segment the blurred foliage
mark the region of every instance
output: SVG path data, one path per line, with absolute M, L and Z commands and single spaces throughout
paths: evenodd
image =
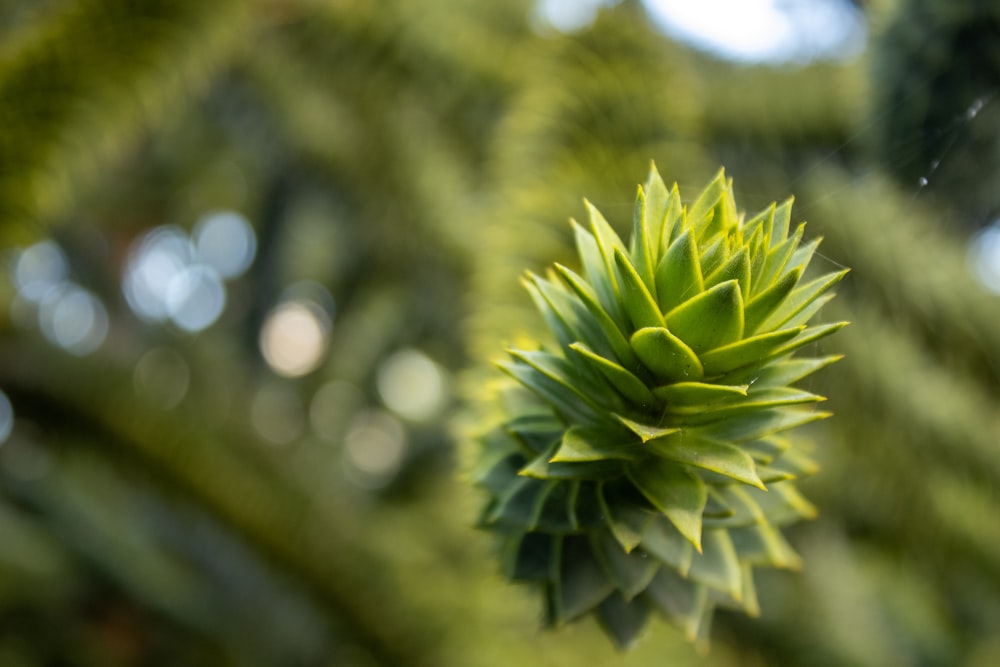
M 0 24 L 0 387 L 14 408 L 14 428 L 0 450 L 0 665 L 765 665 L 993 665 L 1000 659 L 1000 531 L 998 302 L 967 270 L 967 232 L 996 216 L 1000 136 L 995 2 L 870 2 L 874 41 L 860 61 L 771 68 L 717 62 L 662 37 L 634 0 L 603 9 L 592 26 L 564 35 L 538 26 L 530 0 L 319 1 L 49 0 L 2 3 Z M 761 618 L 717 615 L 711 652 L 701 656 L 662 620 L 653 624 L 631 654 L 619 655 L 589 622 L 540 634 L 542 611 L 524 591 L 505 585 L 495 567 L 490 537 L 471 529 L 481 498 L 462 478 L 461 453 L 486 408 L 477 401 L 504 346 L 542 327 L 517 280 L 524 270 L 572 260 L 570 216 L 582 217 L 586 195 L 622 233 L 630 223 L 635 188 L 652 161 L 685 192 L 696 192 L 722 164 L 734 178 L 737 200 L 751 212 L 791 194 L 812 235 L 824 236 L 820 270 L 853 269 L 824 320 L 850 319 L 854 324 L 811 353 L 848 355 L 805 387 L 828 397 L 835 418 L 808 428 L 822 472 L 803 486 L 821 517 L 789 532 L 806 565 L 801 573 L 765 573 L 758 582 Z M 137 317 L 122 294 L 122 278 L 144 233 L 168 225 L 192 231 L 205 212 L 238 211 L 254 225 L 258 253 L 247 273 L 226 283 L 226 307 L 218 321 L 199 333 Z M 19 295 L 14 273 L 24 248 L 54 239 L 68 258 L 67 276 L 103 302 L 109 329 L 98 350 L 79 357 L 46 342 L 37 306 Z M 261 353 L 260 333 L 278 305 L 304 293 L 332 322 L 318 368 L 296 379 L 277 375 Z M 425 415 L 400 413 L 386 386 L 391 360 L 415 349 L 438 370 L 442 400 Z M 398 458 L 374 477 L 358 465 L 381 446 Z M 402 386 L 418 396 L 427 383 Z

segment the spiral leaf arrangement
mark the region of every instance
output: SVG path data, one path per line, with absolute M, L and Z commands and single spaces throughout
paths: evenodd
M 479 523 L 500 536 L 503 573 L 512 581 L 536 583 L 544 593 L 546 623 L 551 626 L 594 614 L 619 647 L 631 645 L 654 611 L 660 612 L 692 641 L 706 642 L 714 608 L 721 606 L 756 615 L 759 611 L 752 575 L 753 567 L 796 568 L 800 559 L 777 528 L 815 514 L 813 506 L 795 489 L 794 480 L 815 471 L 815 463 L 784 434 L 791 428 L 830 416 L 809 406 L 823 398 L 791 385 L 839 357 L 794 357 L 793 352 L 839 330 L 845 323 L 808 325 L 846 270 L 806 280 L 802 278 L 819 241 L 803 242 L 804 224 L 789 232 L 791 201 L 769 207 L 746 222 L 737 212 L 731 186 L 721 170 L 689 208 L 682 205 L 676 184 L 668 191 L 654 166 L 636 198 L 631 243 L 627 248 L 600 212 L 587 202 L 591 229 L 572 222 L 583 275 L 557 263 L 546 277 L 528 274 L 524 283 L 558 343 L 553 349 L 510 350 L 510 359 L 498 364 L 513 380 L 503 394 L 508 417 L 484 436 L 474 479 L 490 496 Z

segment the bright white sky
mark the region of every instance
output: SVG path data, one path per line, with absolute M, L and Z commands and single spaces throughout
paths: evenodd
M 666 0 L 643 0 L 655 23 L 666 33 L 674 38 L 723 58 L 750 63 L 759 62 L 778 63 L 807 61 L 814 58 L 845 58 L 856 54 L 864 47 L 865 31 L 863 19 L 858 11 L 852 10 L 841 0 Z M 539 0 L 538 13 L 543 21 L 559 30 L 570 31 L 584 27 L 590 23 L 600 6 L 615 4 L 616 0 Z

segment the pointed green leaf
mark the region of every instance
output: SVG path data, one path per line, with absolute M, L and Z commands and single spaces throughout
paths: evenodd
M 521 280 L 523 286 L 528 292 L 537 309 L 542 315 L 548 328 L 554 335 L 561 346 L 567 346 L 580 338 L 574 333 L 570 323 L 564 318 L 564 313 L 560 313 L 543 295 L 537 284 L 539 277 L 529 273 L 527 277 Z
M 530 464 L 519 471 L 519 475 L 545 480 L 582 480 L 599 481 L 613 479 L 621 475 L 622 465 L 620 461 L 609 459 L 590 461 L 555 461 L 549 460 L 557 453 L 554 449 L 551 455 L 542 455 L 532 460 Z
M 613 592 L 614 584 L 604 573 L 598 561 L 594 558 L 587 539 L 583 537 L 571 536 L 563 539 L 562 550 L 558 575 L 554 585 L 556 618 L 557 622 L 570 621 L 592 610 Z
M 691 231 L 684 231 L 668 248 L 656 269 L 656 292 L 662 312 L 668 312 L 688 299 L 704 291 L 704 286 L 696 241 Z
M 627 649 L 633 646 L 641 632 L 646 625 L 652 611 L 650 605 L 643 599 L 635 599 L 627 600 L 620 592 L 615 592 L 603 601 L 598 608 L 598 619 L 602 626 L 613 639 L 617 647 L 621 649 Z
M 654 262 L 653 255 L 655 251 L 651 246 L 651 238 L 647 227 L 648 215 L 646 210 L 647 204 L 645 192 L 639 186 L 633 216 L 633 229 L 629 257 L 639 277 L 649 290 L 655 293 L 653 274 Z
M 644 217 L 645 233 L 650 253 L 651 265 L 654 268 L 661 254 L 661 241 L 664 234 L 664 227 L 670 195 L 663 181 L 654 164 L 651 162 L 649 174 L 643 189 L 645 197 Z
M 664 325 L 663 317 L 655 300 L 625 254 L 616 248 L 614 256 L 615 263 L 617 267 L 620 293 L 625 310 L 635 329 L 646 327 L 660 327 Z
M 804 233 L 805 223 L 798 225 L 795 234 L 777 246 L 771 248 L 768 253 L 764 269 L 759 279 L 765 284 L 770 284 L 776 280 L 789 265 L 789 260 L 793 255 Z M 792 265 L 790 269 L 798 268 L 801 272 L 805 268 Z
M 742 560 L 755 566 L 774 567 L 793 570 L 800 570 L 802 563 L 801 558 L 776 528 L 772 525 L 764 523 L 730 530 L 730 537 Z
M 756 386 L 790 386 L 811 374 L 843 358 L 843 355 L 832 355 L 818 358 L 789 358 L 770 362 L 761 368 L 747 369 L 726 376 L 725 381 L 730 382 L 751 382 Z
M 698 636 L 706 610 L 709 606 L 709 598 L 706 586 L 682 577 L 667 568 L 661 568 L 647 589 L 647 597 L 661 610 L 671 623 L 680 628 L 689 641 L 694 641 Z
M 678 429 L 673 427 L 663 427 L 645 424 L 634 421 L 620 415 L 616 415 L 617 419 L 624 425 L 628 427 L 634 434 L 638 435 L 643 443 L 655 438 L 664 437 L 678 432 Z
M 774 526 L 782 526 L 805 519 L 815 519 L 818 515 L 818 511 L 815 506 L 804 497 L 798 489 L 794 481 L 773 483 L 768 488 L 768 492 L 763 492 L 753 489 L 747 489 L 767 517 L 768 523 Z
M 743 303 L 738 281 L 732 280 L 721 283 L 691 299 L 670 311 L 666 316 L 666 325 L 670 332 L 685 343 L 693 352 L 698 353 L 719 347 L 739 340 L 743 333 Z
M 765 239 L 769 241 L 771 232 L 773 228 L 773 219 L 776 206 L 773 202 L 769 207 L 760 211 L 744 223 L 743 230 L 745 237 L 755 235 L 759 229 Z
M 594 555 L 604 568 L 607 575 L 615 584 L 617 588 L 629 601 L 644 590 L 660 568 L 658 563 L 642 554 L 625 552 L 609 531 L 598 531 L 591 534 L 591 544 Z
M 770 463 L 760 469 L 761 475 L 777 480 L 784 479 L 798 479 L 816 474 L 819 469 L 818 464 L 809 456 L 803 452 L 796 449 L 788 449 L 781 456 L 777 457 Z
M 643 382 L 633 374 L 618 364 L 599 355 L 582 343 L 573 343 L 568 347 L 579 354 L 584 363 L 603 375 L 623 396 L 642 408 L 650 410 L 657 405 L 656 399 Z
M 700 355 L 706 374 L 711 376 L 730 372 L 736 369 L 759 362 L 771 356 L 786 343 L 802 333 L 806 328 L 802 327 L 788 329 L 757 335 L 710 351 Z
M 742 600 L 742 581 L 740 565 L 733 543 L 726 529 L 705 530 L 703 537 L 703 553 L 694 556 L 688 576 L 692 579 L 706 585 L 710 588 L 719 590 L 738 601 Z
M 675 434 L 648 441 L 647 446 L 661 456 L 675 462 L 707 470 L 764 490 L 764 486 L 757 474 L 756 465 L 749 455 L 734 445 L 691 434 L 685 430 Z
M 598 488 L 597 496 L 601 511 L 605 521 L 615 539 L 626 553 L 631 552 L 640 542 L 646 529 L 654 519 L 656 515 L 638 507 L 628 500 L 623 500 L 620 493 L 616 493 L 614 487 L 603 483 Z
M 625 405 L 620 398 L 605 385 L 603 386 L 592 382 L 564 358 L 544 351 L 507 350 L 509 354 L 516 360 L 528 365 L 559 385 L 568 400 L 572 397 L 591 408 L 597 415 L 609 409 L 619 409 Z
M 645 367 L 660 379 L 666 381 L 699 380 L 705 375 L 702 365 L 694 351 L 666 328 L 655 327 L 640 329 L 634 333 L 630 340 L 630 344 L 636 355 Z
M 698 382 L 679 382 L 654 389 L 653 393 L 661 400 L 671 406 L 679 407 L 684 406 L 708 404 L 738 397 L 745 397 L 747 392 L 747 385 L 723 385 Z
M 547 482 L 525 477 L 520 477 L 511 483 L 503 496 L 499 498 L 489 517 L 489 523 L 497 523 L 522 530 L 531 530 L 535 526 L 547 493 L 555 482 Z
M 831 416 L 829 412 L 791 407 L 781 407 L 762 410 L 720 421 L 701 425 L 687 429 L 686 432 L 726 442 L 740 442 L 757 439 Z
M 595 238 L 592 234 L 576 222 L 571 220 L 579 256 L 580 256 L 586 281 L 593 290 L 602 311 L 620 328 L 624 328 L 626 324 L 626 317 L 617 297 L 617 288 L 611 269 L 610 263 L 606 262 Z
M 657 559 L 669 565 L 683 576 L 687 575 L 695 550 L 690 541 L 686 539 L 666 517 L 659 515 L 646 526 L 641 536 L 640 547 L 646 552 Z
M 575 526 L 575 522 L 570 504 L 574 499 L 574 487 L 572 482 L 562 482 L 552 486 L 544 501 L 536 522 L 535 530 L 543 533 L 564 535 L 574 533 L 578 530 Z
M 716 501 L 729 509 L 729 515 L 712 518 L 706 517 L 704 521 L 704 528 L 730 528 L 756 524 L 766 521 L 766 517 L 747 487 L 740 485 L 729 484 L 710 487 L 709 494 L 709 502 Z
M 704 279 L 705 288 L 710 288 L 718 284 L 731 280 L 736 280 L 740 287 L 742 297 L 745 301 L 749 294 L 750 283 L 751 279 L 750 272 L 750 262 L 748 253 L 745 247 L 741 249 L 710 275 Z
M 503 371 L 525 386 L 551 405 L 553 409 L 570 420 L 581 423 L 592 423 L 600 421 L 600 417 L 591 405 L 580 400 L 575 391 L 568 391 L 562 383 L 547 376 L 526 363 L 514 362 L 500 362 L 496 365 Z
M 836 322 L 806 328 L 795 338 L 776 349 L 771 354 L 772 357 L 779 357 L 790 353 L 808 344 L 815 342 L 832 334 L 847 326 L 848 322 Z
M 848 270 L 838 272 L 822 276 L 792 291 L 776 310 L 767 318 L 761 326 L 762 330 L 770 330 L 781 326 L 823 293 L 837 283 L 847 274 Z
M 710 275 L 727 260 L 729 249 L 729 243 L 727 237 L 723 236 L 718 236 L 715 241 L 700 253 L 699 262 L 701 272 L 703 276 Z
M 667 413 L 675 417 L 671 422 L 693 425 L 733 418 L 743 415 L 778 407 L 820 402 L 826 398 L 800 389 L 784 387 L 772 387 L 759 390 L 751 389 L 747 398 L 741 400 L 695 406 L 667 407 Z
M 720 169 L 715 176 L 705 187 L 688 212 L 688 220 L 691 226 L 697 230 L 699 240 L 706 239 L 723 230 L 723 222 L 721 212 L 715 213 L 717 206 L 723 198 L 727 187 L 724 170 Z
M 590 429 L 580 426 L 572 426 L 563 434 L 558 448 L 550 459 L 552 463 L 567 462 L 603 461 L 609 459 L 625 461 L 638 460 L 646 453 L 634 437 L 616 437 L 606 429 Z
M 745 308 L 745 333 L 752 335 L 761 329 L 761 324 L 776 310 L 795 288 L 801 276 L 801 270 L 797 268 L 785 274 L 765 290 L 752 298 Z
M 686 212 L 681 203 L 681 199 L 676 182 L 674 183 L 670 191 L 667 204 L 667 208 L 660 245 L 661 253 L 667 248 L 685 231 L 687 231 L 686 218 Z
M 545 581 L 552 566 L 552 537 L 543 533 L 530 532 L 515 536 L 504 544 L 502 559 L 504 577 L 510 581 Z
M 785 241 L 787 238 L 791 215 L 791 209 L 794 202 L 794 197 L 790 197 L 775 208 L 771 227 L 770 242 L 770 247 L 774 248 Z
M 586 308 L 594 317 L 602 331 L 605 339 L 619 362 L 626 368 L 637 368 L 639 363 L 622 330 L 610 315 L 599 302 L 597 296 L 581 277 L 562 265 L 556 264 L 555 269 L 574 291 Z
M 547 280 L 533 274 L 529 274 L 545 304 L 554 312 L 557 318 L 557 326 L 564 326 L 566 330 L 557 333 L 557 338 L 564 347 L 578 340 L 601 350 L 609 347 L 602 327 L 586 306 L 574 293 L 561 284 Z
M 705 485 L 699 477 L 680 465 L 663 460 L 654 459 L 638 463 L 631 463 L 626 465 L 627 474 L 637 488 L 655 507 L 666 515 L 675 526 L 700 552 L 701 548 L 701 540 L 702 512 L 707 501 L 707 491 Z

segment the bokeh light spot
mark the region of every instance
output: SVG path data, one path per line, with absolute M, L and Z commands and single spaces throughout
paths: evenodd
M 45 297 L 39 305 L 38 322 L 43 336 L 50 342 L 75 355 L 81 356 L 91 353 L 102 344 L 107 334 L 109 325 L 107 312 L 101 301 L 89 291 L 72 283 L 64 282 L 48 291 Z
M 134 243 L 127 262 L 123 282 L 124 295 L 131 309 L 142 319 L 154 322 L 165 321 L 169 316 L 167 301 L 168 288 L 177 276 L 193 261 L 194 248 L 182 229 L 174 226 L 161 226 L 150 231 Z
M 406 436 L 404 426 L 394 417 L 385 411 L 370 411 L 358 415 L 352 423 L 344 442 L 344 457 L 348 473 L 353 481 L 360 486 L 370 489 L 377 489 L 388 485 L 397 475 L 401 467 L 406 451 Z
M 292 300 L 280 304 L 270 312 L 262 328 L 259 341 L 261 351 L 267 363 L 276 373 L 288 377 L 298 377 L 306 374 L 318 367 L 326 348 L 327 336 L 330 324 L 326 313 L 314 302 L 306 300 Z
M 13 407 L 5 393 L 0 390 L 0 445 L 7 441 L 12 431 L 14 422 L 14 412 Z
M 198 259 L 203 263 L 213 268 L 222 278 L 229 279 L 238 277 L 251 265 L 256 253 L 256 237 L 252 227 L 245 217 L 234 211 L 216 211 L 203 216 L 196 224 L 192 234 Z
M 217 272 L 211 267 L 199 263 L 186 267 L 174 274 L 167 287 L 165 294 L 165 303 L 170 320 L 180 328 L 190 332 L 201 331 L 215 322 L 224 310 L 226 299 L 225 288 Z
M 48 291 L 65 280 L 68 275 L 68 262 L 61 248 L 52 240 L 45 240 L 28 247 L 19 254 L 14 270 L 14 281 L 21 296 L 30 301 L 37 302 L 42 300 Z
M 974 236 L 969 245 L 968 262 L 973 275 L 989 290 L 994 293 L 1000 294 L 1000 219 Z
M 405 418 L 419 421 L 431 418 L 443 408 L 446 398 L 446 380 L 442 369 L 424 353 L 414 349 L 404 349 L 387 358 L 378 369 L 376 381 L 378 392 L 386 406 L 392 411 Z

